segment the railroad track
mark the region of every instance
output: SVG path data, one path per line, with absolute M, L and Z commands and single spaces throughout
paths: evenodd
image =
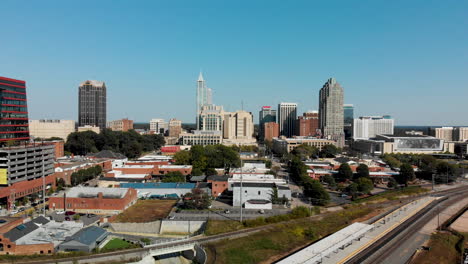
M 377 241 L 347 261 L 348 264 L 361 263 L 365 261 L 369 263 L 384 263 L 383 261 L 399 248 L 400 244 L 393 240 L 398 236 L 398 241 L 403 241 L 410 238 L 414 233 L 422 228 L 422 227 L 434 217 L 430 213 L 436 206 L 448 204 L 458 197 L 460 195 L 467 194 L 468 186 L 464 186 L 459 188 L 455 188 L 451 190 L 447 190 L 433 194 L 439 196 L 452 195 L 447 197 L 434 201 L 426 207 L 411 217 Z M 376 256 L 377 251 L 383 248 L 384 246 L 386 251 Z

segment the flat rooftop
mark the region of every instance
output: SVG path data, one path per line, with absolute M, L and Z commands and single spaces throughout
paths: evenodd
M 159 168 L 164 169 L 190 169 L 193 167 L 190 165 L 162 165 L 160 166 L 159 167 Z
M 160 182 L 154 183 L 150 182 L 152 183 L 121 183 L 120 186 L 124 188 L 145 189 L 193 189 L 196 187 L 196 183 L 167 183 L 169 182 L 164 183 Z
M 103 198 L 112 199 L 119 199 L 124 197 L 128 190 L 127 188 L 111 188 L 91 187 L 74 187 L 72 188 L 66 192 L 66 197 L 69 198 L 97 198 L 99 193 L 103 193 Z

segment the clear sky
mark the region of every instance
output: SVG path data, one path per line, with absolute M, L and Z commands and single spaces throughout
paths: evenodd
M 104 80 L 108 88 L 108 121 L 125 117 L 146 123 L 152 118 L 178 118 L 186 122 L 195 122 L 195 93 L 198 74 L 202 68 L 208 86 L 214 90 L 213 101 L 231 111 L 240 109 L 243 100 L 245 110 L 252 111 L 256 122 L 261 105 L 276 106 L 281 101 L 299 103 L 299 112 L 318 109 L 318 91 L 329 77 L 335 77 L 345 89 L 345 103 L 355 104 L 355 115 L 369 115 L 388 114 L 394 116 L 398 125 L 468 125 L 467 105 L 468 101 L 468 1 L 412 0 L 274 1 L 270 0 L 260 1 L 176 1 L 118 1 L 38 1 L 2 0 L 0 6 L 0 75 L 27 81 L 30 118 L 77 119 L 77 96 L 79 83 L 88 79 Z

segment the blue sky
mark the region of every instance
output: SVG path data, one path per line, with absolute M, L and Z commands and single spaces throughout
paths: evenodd
M 231 111 L 240 109 L 242 100 L 246 110 L 253 112 L 256 122 L 262 105 L 276 105 L 281 101 L 299 103 L 299 112 L 318 109 L 318 91 L 328 78 L 335 77 L 345 89 L 345 102 L 355 104 L 355 115 L 391 114 L 399 125 L 468 125 L 466 106 L 468 95 L 468 1 L 389 0 L 357 1 L 188 1 L 0 1 L 2 16 L 0 22 L 0 76 L 27 80 L 30 118 L 77 119 L 77 95 L 79 83 L 90 78 L 105 81 L 108 88 L 108 119 L 130 118 L 142 123 L 152 118 L 178 118 L 186 122 L 194 122 L 196 80 L 199 70 L 203 70 L 208 86 L 214 90 L 214 102 Z

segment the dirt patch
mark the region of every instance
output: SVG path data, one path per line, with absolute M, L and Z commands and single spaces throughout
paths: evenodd
M 468 233 L 468 211 L 465 211 L 465 213 L 459 217 L 458 218 L 450 227 L 451 228 L 459 232 Z
M 138 200 L 137 203 L 127 209 L 123 212 L 116 216 L 113 222 L 128 223 L 139 223 L 150 222 L 166 218 L 174 206 L 177 201 L 169 200 Z

